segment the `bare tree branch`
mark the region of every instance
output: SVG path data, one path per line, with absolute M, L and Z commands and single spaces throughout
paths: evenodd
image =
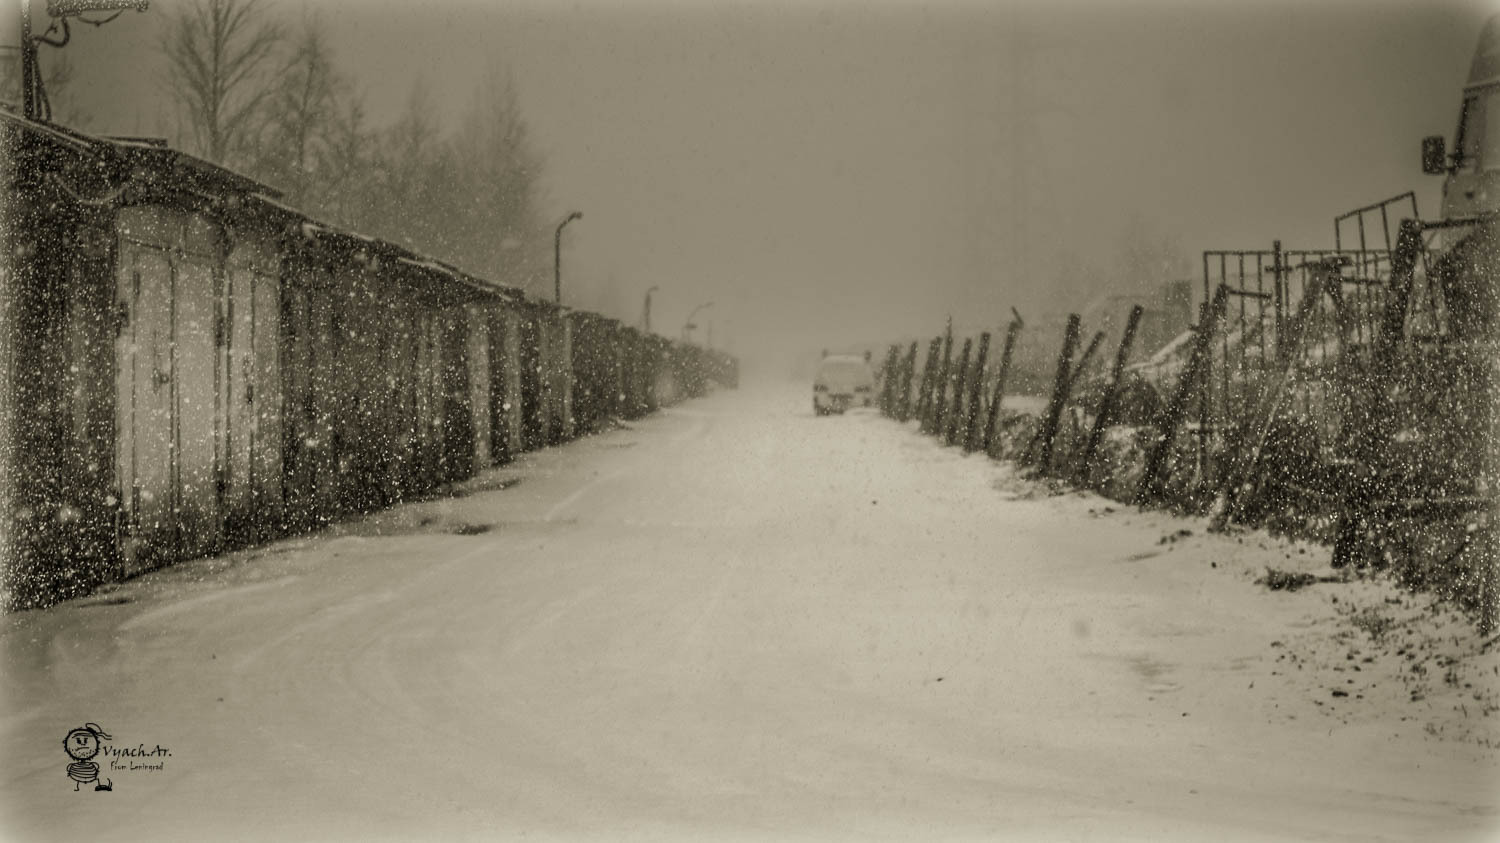
M 267 76 L 285 39 L 285 29 L 270 17 L 262 0 L 185 0 L 165 13 L 159 48 L 167 60 L 168 78 L 177 106 L 186 119 L 196 152 L 211 160 L 230 166 L 241 164 L 241 154 L 256 147 L 257 122 L 273 89 Z

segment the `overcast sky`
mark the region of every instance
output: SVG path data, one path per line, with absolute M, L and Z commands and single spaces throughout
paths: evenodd
M 1011 304 L 1035 311 L 1053 304 L 1045 295 L 1064 251 L 1107 271 L 1127 225 L 1177 241 L 1192 270 L 1202 249 L 1331 245 L 1333 215 L 1414 188 L 1425 214 L 1436 213 L 1438 182 L 1420 173 L 1418 145 L 1423 134 L 1452 134 L 1462 84 L 1483 17 L 1500 10 L 1485 0 L 1370 2 L 872 3 L 505 2 L 310 0 L 329 22 L 341 67 L 360 79 L 376 121 L 392 119 L 418 75 L 453 114 L 487 65 L 509 68 L 545 163 L 548 214 L 586 213 L 569 227 L 563 277 L 613 315 L 635 320 L 645 288 L 659 284 L 654 322 L 672 333 L 693 306 L 712 299 L 716 336 L 744 351 L 814 347 L 936 330 L 950 311 L 963 323 L 999 325 Z M 172 0 L 153 0 L 153 10 L 76 34 L 68 50 L 93 131 L 136 134 L 163 131 L 152 15 Z M 277 0 L 274 7 L 293 18 L 303 3 Z

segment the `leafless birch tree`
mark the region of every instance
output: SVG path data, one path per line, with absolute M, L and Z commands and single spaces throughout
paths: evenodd
M 284 28 L 268 14 L 262 0 L 187 0 L 166 9 L 160 47 L 167 61 L 167 70 L 175 101 L 182 111 L 195 151 L 214 162 L 229 165 L 242 164 L 243 152 L 255 147 L 256 122 L 267 99 L 275 89 L 266 75 L 275 67 L 275 59 L 284 39 Z
M 316 211 L 326 198 L 323 181 L 333 167 L 341 102 L 350 98 L 352 85 L 337 69 L 322 20 L 314 13 L 305 15 L 280 62 L 273 90 L 265 101 L 264 128 L 252 174 L 284 190 L 289 203 Z

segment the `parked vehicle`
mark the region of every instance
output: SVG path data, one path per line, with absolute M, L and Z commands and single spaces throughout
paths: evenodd
M 813 408 L 816 415 L 842 413 L 852 406 L 870 407 L 873 401 L 875 378 L 867 359 L 856 355 L 825 355 L 820 364 L 813 384 Z

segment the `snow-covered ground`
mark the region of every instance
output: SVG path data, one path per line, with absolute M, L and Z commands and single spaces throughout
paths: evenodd
M 1003 464 L 959 453 L 868 412 L 813 418 L 806 385 L 746 386 L 485 474 L 455 498 L 414 503 L 307 537 L 159 572 L 53 609 L 4 617 L 0 833 L 17 840 L 652 839 L 1493 840 L 1500 829 L 1500 750 L 1495 749 L 1500 660 L 1462 621 L 1382 583 L 1324 583 L 1275 593 L 1253 583 L 1266 567 L 1317 571 L 1327 554 L 1253 533 L 1205 536 L 1200 523 L 1024 482 Z M 171 753 L 97 759 L 113 791 L 73 790 L 63 735 L 92 721 L 111 735 L 105 746 Z

